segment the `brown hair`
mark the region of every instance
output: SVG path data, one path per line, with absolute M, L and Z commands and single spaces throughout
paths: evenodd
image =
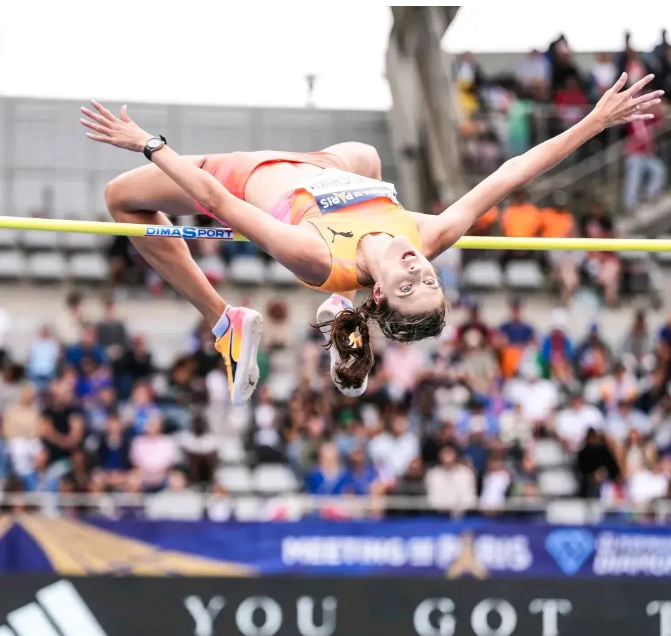
M 432 337 L 437 338 L 442 332 L 445 325 L 448 307 L 448 303 L 444 300 L 439 307 L 432 311 L 415 314 L 405 314 L 393 308 L 384 298 L 377 304 L 371 295 L 359 308 L 346 309 L 339 313 L 333 321 L 328 321 L 314 325 L 318 330 L 331 329 L 331 338 L 326 348 L 335 346 L 342 360 L 334 371 L 342 388 L 359 388 L 372 368 L 374 361 L 374 356 L 370 342 L 369 321 L 373 320 L 377 323 L 384 336 L 396 342 L 407 343 Z M 353 334 L 358 335 L 360 341 L 356 347 L 352 341 Z

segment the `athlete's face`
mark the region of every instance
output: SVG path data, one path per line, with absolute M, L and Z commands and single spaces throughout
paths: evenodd
M 432 311 L 439 307 L 444 301 L 442 290 L 434 269 L 430 262 L 422 255 L 406 236 L 394 237 L 381 257 L 381 278 L 376 282 L 373 292 L 376 303 L 385 297 L 391 307 L 403 313 L 414 314 Z

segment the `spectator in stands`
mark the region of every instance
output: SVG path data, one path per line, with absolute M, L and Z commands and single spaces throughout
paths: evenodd
M 538 101 L 544 101 L 547 97 L 552 74 L 552 66 L 547 57 L 543 55 L 540 51 L 533 49 L 516 67 L 514 73 L 515 77 L 521 86 L 526 89 L 533 98 Z
M 351 477 L 347 470 L 342 465 L 338 451 L 334 444 L 328 442 L 322 444 L 319 451 L 318 465 L 307 473 L 305 479 L 305 486 L 306 490 L 309 494 L 327 496 L 344 494 L 352 488 Z
M 592 86 L 591 96 L 593 101 L 597 102 L 616 80 L 617 70 L 613 62 L 611 53 L 600 52 L 595 55 L 596 60 L 590 71 Z
M 611 373 L 598 381 L 598 391 L 597 398 L 603 405 L 605 409 L 612 409 L 616 407 L 621 400 L 632 401 L 638 397 L 638 384 L 635 377 L 631 374 L 621 362 L 618 362 Z
M 611 368 L 612 360 L 612 354 L 609 347 L 602 337 L 599 329 L 599 325 L 593 322 L 586 337 L 578 347 L 576 353 L 576 362 L 579 378 L 584 381 L 594 378 L 600 378 L 606 375 L 607 371 Z
M 148 380 L 154 372 L 153 360 L 152 355 L 147 346 L 146 338 L 142 335 L 137 335 L 132 338 L 130 347 L 125 348 L 120 357 L 112 362 L 112 369 L 115 381 L 115 386 L 121 399 L 127 399 L 131 392 L 132 387 L 138 382 Z
M 31 380 L 37 387 L 41 391 L 45 390 L 50 382 L 56 376 L 61 350 L 60 344 L 55 339 L 52 329 L 48 326 L 44 326 L 40 330 L 38 337 L 32 343 L 27 363 L 27 374 Z
M 527 191 L 520 189 L 511 194 L 511 202 L 501 213 L 499 222 L 504 236 L 509 237 L 534 237 L 540 234 L 542 227 L 542 217 L 539 209 L 528 200 Z M 506 264 L 512 259 L 528 258 L 528 253 L 505 250 L 502 259 L 502 264 Z
M 555 91 L 554 101 L 556 106 L 559 123 L 562 130 L 566 130 L 577 123 L 587 114 L 589 107 L 587 96 L 581 84 L 580 78 L 576 75 L 567 76 L 562 83 L 558 85 Z M 575 161 L 576 155 L 572 155 L 572 160 Z
M 143 382 L 136 384 L 131 395 L 130 401 L 122 411 L 122 420 L 125 426 L 130 427 L 136 435 L 143 433 L 145 428 L 150 420 L 162 417 L 159 409 L 155 403 L 152 395 L 152 391 L 149 385 Z
M 97 340 L 98 344 L 109 352 L 110 347 L 115 347 L 122 350 L 128 344 L 128 336 L 125 324 L 117 315 L 115 301 L 111 298 L 104 300 L 104 311 L 102 320 L 96 325 L 97 333 Z
M 70 292 L 66 298 L 66 311 L 58 318 L 56 331 L 59 339 L 67 348 L 81 341 L 84 325 L 90 324 L 89 316 L 87 310 L 85 312 L 83 296 L 78 292 Z
M 661 126 L 665 126 L 665 108 L 661 105 L 657 107 L 651 107 L 650 112 L 656 115 L 655 120 L 649 121 L 638 120 L 630 123 L 627 128 L 627 139 L 625 147 L 626 159 L 624 202 L 629 211 L 635 209 L 640 202 L 639 191 L 643 182 L 647 182 L 644 198 L 648 202 L 659 196 L 666 183 L 667 167 L 657 153 L 655 138 L 655 131 Z
M 547 256 L 553 277 L 559 282 L 562 304 L 568 305 L 579 286 L 580 279 L 578 269 L 584 259 L 584 254 L 576 251 L 548 251 Z M 566 208 L 566 193 L 558 192 L 553 195 L 553 204 L 542 211 L 541 221 L 542 225 L 541 235 L 545 238 L 571 238 L 577 236 L 573 214 Z
M 508 383 L 505 393 L 512 403 L 520 406 L 519 415 L 522 421 L 534 424 L 547 422 L 550 418 L 559 402 L 559 393 L 557 384 L 548 379 L 542 378 L 536 364 L 523 364 L 520 370 L 520 377 Z
M 9 404 L 6 409 L 2 418 L 2 436 L 6 441 L 6 451 L 13 473 L 21 477 L 32 472 L 34 459 L 42 447 L 39 440 L 41 419 L 41 415 L 37 402 L 35 389 L 33 385 L 26 383 L 21 386 L 21 391 L 17 401 Z
M 491 514 L 501 513 L 504 510 L 506 498 L 510 490 L 512 483 L 512 475 L 509 469 L 504 464 L 501 451 L 496 451 L 489 457 L 482 481 L 482 490 L 479 501 L 480 508 L 486 513 Z
M 458 461 L 457 451 L 453 447 L 447 446 L 440 451 L 440 464 L 432 468 L 427 472 L 425 481 L 429 504 L 435 511 L 459 513 L 474 509 L 477 505 L 476 479 L 473 469 Z
M 212 485 L 218 454 L 219 443 L 215 435 L 210 432 L 207 421 L 202 414 L 197 414 L 192 421 L 191 430 L 178 433 L 178 440 L 179 446 L 183 452 L 186 460 L 186 472 L 190 483 L 205 486 Z
M 656 500 L 667 498 L 669 489 L 669 478 L 659 461 L 655 459 L 647 463 L 631 475 L 628 481 L 628 492 L 631 502 L 642 507 Z
M 486 346 L 480 331 L 470 330 L 464 335 L 464 348 L 461 358 L 461 366 L 464 382 L 474 395 L 480 399 L 484 399 L 493 392 L 495 383 L 500 375 L 500 369 L 497 361 L 490 348 Z
M 319 455 L 319 450 L 327 438 L 327 434 L 326 425 L 323 416 L 315 413 L 309 417 L 305 426 L 305 430 L 298 430 L 294 429 L 292 432 L 293 440 L 287 448 L 287 455 L 295 470 L 300 475 L 305 475 L 317 463 Z
M 483 394 L 480 398 L 476 398 L 470 401 L 462 416 L 457 423 L 456 429 L 457 439 L 466 440 L 473 433 L 483 434 L 484 438 L 491 439 L 497 437 L 499 433 L 499 428 L 498 419 L 493 412 L 487 410 L 486 394 Z
M 478 331 L 482 336 L 483 340 L 487 343 L 491 342 L 492 331 L 488 325 L 484 322 L 481 316 L 481 310 L 480 303 L 476 300 L 470 299 L 467 304 L 469 313 L 466 321 L 459 325 L 455 334 L 456 342 L 459 347 L 463 347 L 465 334 L 471 331 Z
M 407 414 L 401 410 L 397 410 L 392 416 L 389 431 L 385 431 L 372 438 L 369 445 L 369 454 L 374 465 L 384 482 L 393 482 L 406 473 L 412 460 L 420 454 L 419 440 L 416 435 L 408 430 Z
M 438 464 L 440 452 L 446 446 L 458 447 L 454 424 L 450 421 L 445 421 L 437 430 L 432 432 L 426 431 L 422 440 L 421 455 L 422 461 L 424 465 L 430 468 Z
M 73 366 L 80 374 L 82 370 L 82 361 L 86 358 L 93 360 L 96 364 L 103 365 L 106 361 L 106 355 L 104 349 L 96 342 L 96 332 L 93 326 L 89 324 L 82 327 L 82 332 L 80 341 L 70 346 L 66 351 L 65 360 L 67 364 Z
M 561 380 L 566 378 L 567 369 L 570 369 L 575 359 L 575 350 L 573 342 L 567 333 L 568 317 L 565 311 L 557 309 L 552 312 L 552 328 L 550 332 L 543 340 L 541 344 L 540 355 L 544 377 L 551 377 Z
M 621 473 L 616 460 L 609 446 L 604 440 L 603 435 L 591 427 L 586 434 L 584 443 L 577 455 L 577 466 L 579 481 L 579 495 L 584 498 L 599 498 L 601 487 L 608 480 L 616 483 Z
M 637 430 L 642 437 L 648 437 L 652 432 L 650 424 L 650 420 L 648 416 L 634 407 L 634 399 L 619 398 L 616 407 L 610 410 L 607 416 L 605 431 L 609 437 L 619 443 L 623 443 L 631 430 Z
M 144 489 L 153 492 L 160 490 L 164 486 L 168 473 L 176 464 L 178 460 L 178 451 L 176 443 L 173 437 L 164 433 L 164 423 L 160 415 L 154 415 L 148 419 L 142 432 L 132 440 L 130 451 L 130 458 L 132 466 L 140 472 Z
M 507 132 L 507 157 L 511 158 L 522 154 L 529 150 L 532 145 L 532 117 L 533 109 L 532 102 L 528 98 L 526 90 L 530 92 L 533 90 L 530 88 L 525 90 L 518 89 L 513 92 L 514 98 L 508 109 L 506 114 Z M 547 87 L 540 84 L 536 86 L 538 92 L 543 91 L 547 91 Z
M 74 403 L 73 387 L 66 381 L 61 379 L 55 381 L 50 388 L 51 398 L 49 406 L 44 410 L 40 428 L 40 436 L 48 454 L 48 462 L 50 466 L 58 462 L 69 459 L 71 452 L 79 448 L 84 438 L 85 424 L 82 412 Z
M 559 439 L 570 451 L 575 452 L 580 449 L 590 430 L 601 431 L 604 427 L 604 417 L 600 410 L 593 405 L 587 403 L 580 391 L 570 395 L 570 401 L 567 407 L 559 411 L 555 419 L 555 431 Z
M 646 466 L 655 462 L 657 458 L 654 444 L 646 441 L 638 428 L 632 428 L 628 433 L 621 448 L 620 455 L 620 462 L 625 478 L 629 479 L 640 470 L 644 470 Z
M 280 349 L 285 348 L 289 342 L 289 317 L 287 303 L 281 298 L 270 300 L 266 307 L 267 322 L 264 326 L 264 345 L 267 350 Z
M 366 455 L 364 444 L 360 444 L 353 449 L 349 455 L 349 471 L 351 484 L 349 490 L 356 495 L 381 494 L 385 489 L 379 477 L 378 473 Z
M 397 402 L 401 402 L 408 397 L 411 391 L 415 386 L 419 376 L 425 367 L 425 361 L 421 350 L 418 346 L 390 342 L 383 352 L 382 370 L 387 380 L 387 390 L 390 398 Z
M 254 425 L 253 436 L 253 444 L 256 454 L 256 458 L 259 463 L 278 463 L 284 461 L 284 443 L 279 431 L 279 422 L 280 414 L 278 409 L 272 402 L 268 386 L 262 386 L 258 388 L 256 399 L 257 403 L 253 410 L 253 421 Z
M 415 457 L 408 467 L 407 471 L 397 480 L 390 494 L 393 496 L 400 497 L 406 500 L 413 500 L 422 503 L 427 494 L 424 467 L 420 457 Z M 410 504 L 402 503 L 400 508 L 388 512 L 395 514 L 400 514 L 404 516 L 413 516 L 420 515 L 424 512 L 418 507 L 414 507 Z
M 20 476 L 20 478 L 23 488 L 26 492 L 39 492 L 54 493 L 58 491 L 61 479 L 66 475 L 70 468 L 69 462 L 62 462 L 54 463 L 50 461 L 50 453 L 46 448 L 42 447 L 36 454 L 30 471 Z
M 621 348 L 622 360 L 625 367 L 631 372 L 635 374 L 641 374 L 647 371 L 651 371 L 655 363 L 654 353 L 655 349 L 655 345 L 654 340 L 648 326 L 645 311 L 639 308 L 635 315 L 633 323 L 622 344 Z
M 476 61 L 474 56 L 471 52 L 467 52 L 460 56 L 457 62 L 457 92 L 460 109 L 463 117 L 467 119 L 479 111 L 481 107 L 479 92 L 484 82 L 484 78 L 480 67 Z
M 532 343 L 536 337 L 534 327 L 522 318 L 522 298 L 514 297 L 510 304 L 510 318 L 499 326 L 499 332 L 503 338 L 501 342 L 501 368 L 503 377 L 508 379 L 514 376 L 517 371 L 524 352 Z
M 127 473 L 131 469 L 130 456 L 132 434 L 130 430 L 124 428 L 120 415 L 115 411 L 110 411 L 106 419 L 104 431 L 96 437 L 97 447 L 97 463 L 101 470 L 106 484 L 115 489 L 122 489 L 125 484 Z

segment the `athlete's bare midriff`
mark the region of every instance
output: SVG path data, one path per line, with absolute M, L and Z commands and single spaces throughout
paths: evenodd
M 313 176 L 321 172 L 322 168 L 306 164 L 297 164 L 286 162 L 277 162 L 258 166 L 250 176 L 245 188 L 245 200 L 268 213 L 275 205 L 280 198 L 288 192 L 302 186 Z

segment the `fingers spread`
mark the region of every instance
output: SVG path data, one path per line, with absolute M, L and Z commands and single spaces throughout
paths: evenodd
M 629 119 L 629 121 L 640 120 L 652 120 L 656 117 L 654 116 L 656 115 L 647 113 L 648 114 L 636 114 L 632 115 Z
M 658 104 L 661 100 L 659 99 L 664 93 L 663 89 L 655 92 L 648 93 L 632 100 L 633 105 L 641 105 L 647 103 Z
M 86 107 L 82 107 L 81 112 L 88 117 L 102 125 L 108 125 L 109 121 L 101 115 L 92 111 Z
M 109 131 L 105 127 L 98 124 L 85 119 L 80 119 L 80 123 L 84 126 L 99 133 L 105 134 Z
M 101 104 L 95 100 L 92 100 L 91 102 L 95 109 L 105 118 L 110 121 L 115 121 L 116 117 L 107 109 Z
M 654 74 L 649 74 L 631 86 L 628 90 L 623 93 L 628 96 L 632 96 L 639 92 L 639 91 L 654 79 Z

